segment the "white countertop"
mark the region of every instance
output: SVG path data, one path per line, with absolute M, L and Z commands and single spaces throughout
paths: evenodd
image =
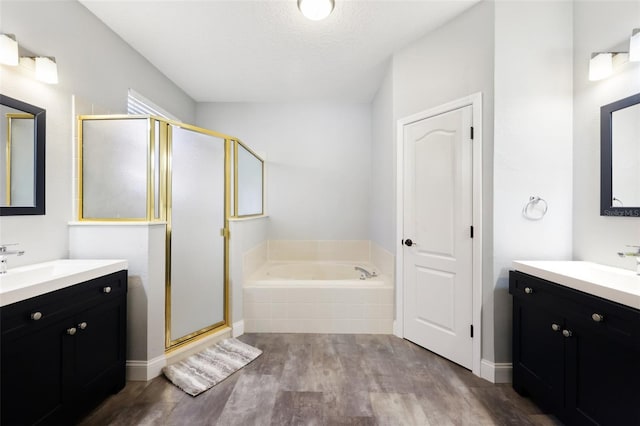
M 112 259 L 63 259 L 52 261 L 8 269 L 8 273 L 0 274 L 0 307 L 24 300 L 86 281 L 126 269 L 128 265 L 126 260 Z
M 640 276 L 633 271 L 582 261 L 513 261 L 513 269 L 577 290 L 612 301 L 640 310 Z

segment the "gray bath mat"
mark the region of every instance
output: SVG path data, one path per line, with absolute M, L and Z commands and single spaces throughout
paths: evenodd
M 175 385 L 190 395 L 196 396 L 222 381 L 235 372 L 251 362 L 263 352 L 234 338 L 228 338 L 175 364 L 164 367 L 162 371 L 167 378 Z

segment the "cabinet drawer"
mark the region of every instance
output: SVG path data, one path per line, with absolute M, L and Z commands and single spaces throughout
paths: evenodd
M 568 289 L 539 278 L 515 271 L 510 271 L 510 278 L 509 290 L 513 297 L 520 299 L 525 303 L 530 303 L 534 305 L 543 307 L 549 310 L 555 310 L 563 314 L 569 311 L 575 311 L 579 309 L 579 305 L 572 300 L 567 298 L 564 291 Z
M 613 339 L 630 344 L 635 344 L 636 348 L 640 348 L 640 312 L 631 308 L 593 296 L 583 293 L 579 293 L 576 297 L 579 302 L 578 309 L 571 312 L 567 313 L 566 317 L 574 323 L 577 323 L 587 331 L 605 335 L 608 339 Z
M 0 325 L 2 334 L 23 330 L 35 330 L 41 327 L 45 327 L 51 322 L 62 316 L 70 315 L 79 309 L 80 305 L 103 299 L 107 301 L 116 298 L 127 290 L 126 271 L 116 273 L 101 277 L 52 292 L 31 298 L 25 301 L 17 302 L 0 308 Z

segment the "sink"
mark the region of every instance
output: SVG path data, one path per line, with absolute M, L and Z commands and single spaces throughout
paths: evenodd
M 73 285 L 128 268 L 127 260 L 99 259 L 62 259 L 9 269 L 6 274 L 0 275 L 0 307 Z
M 640 310 L 640 277 L 633 271 L 603 265 L 584 261 L 514 261 L 513 266 L 516 270 L 584 292 L 632 307 Z

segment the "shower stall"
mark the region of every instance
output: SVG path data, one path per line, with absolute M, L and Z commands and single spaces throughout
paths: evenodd
M 161 223 L 165 225 L 165 350 L 172 350 L 229 326 L 229 217 L 263 214 L 263 160 L 235 137 L 186 124 L 152 116 L 78 116 L 78 221 Z

